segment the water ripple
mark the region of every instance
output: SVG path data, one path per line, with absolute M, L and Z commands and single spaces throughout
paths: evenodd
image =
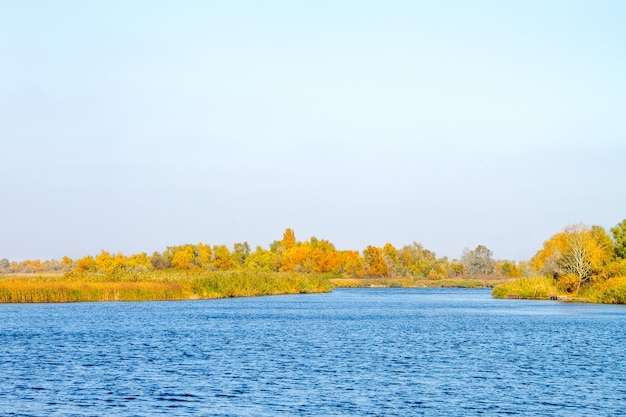
M 626 309 L 622 306 L 581 306 L 547 302 L 493 300 L 485 290 L 382 289 L 378 290 L 338 290 L 330 294 L 186 302 L 62 304 L 58 305 L 0 305 L 0 415 L 22 416 L 79 415 L 151 416 L 156 415 L 253 416 L 299 415 L 303 416 L 510 415 L 552 416 L 619 415 L 626 407 L 625 346 Z

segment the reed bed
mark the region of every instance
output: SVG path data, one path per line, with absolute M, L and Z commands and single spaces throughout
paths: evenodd
M 582 295 L 590 302 L 594 303 L 617 304 L 626 304 L 626 277 L 614 277 L 602 282 L 600 282 L 585 290 Z
M 104 274 L 71 272 L 61 276 L 40 276 L 29 278 L 13 277 L 0 280 L 0 302 L 11 303 L 78 302 L 85 301 L 133 301 L 203 299 L 326 292 L 333 289 L 327 278 L 315 275 L 291 273 L 277 273 L 242 271 L 211 272 L 203 271 L 166 271 L 138 272 L 126 272 Z
M 495 298 L 504 298 L 508 297 L 532 299 L 548 299 L 556 296 L 560 299 L 569 301 L 611 304 L 626 304 L 626 277 L 615 277 L 595 283 L 590 286 L 582 288 L 578 292 L 570 293 L 559 287 L 555 279 L 547 277 L 537 277 L 533 278 L 520 278 L 514 281 L 501 284 L 494 287 L 492 294 Z
M 558 289 L 556 282 L 553 278 L 545 277 L 535 277 L 529 278 L 525 277 L 512 281 L 499 284 L 494 287 L 492 291 L 492 295 L 497 298 L 505 298 L 509 297 L 531 299 L 550 299 L 550 297 L 563 295 L 562 291 Z

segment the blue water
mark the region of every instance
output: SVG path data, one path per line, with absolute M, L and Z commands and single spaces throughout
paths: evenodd
M 0 415 L 47 416 L 51 415 L 136 416 L 171 415 L 240 416 L 411 416 L 531 415 L 554 416 L 620 416 L 626 409 L 626 307 L 492 299 L 488 290 L 446 289 L 339 289 L 330 294 L 174 302 L 0 305 Z

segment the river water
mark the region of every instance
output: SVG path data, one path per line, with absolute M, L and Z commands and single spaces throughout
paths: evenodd
M 220 416 L 469 416 L 473 415 L 598 416 L 621 415 L 626 409 L 626 307 L 538 301 L 492 299 L 488 290 L 456 289 L 338 289 L 329 294 L 173 302 L 0 305 L 0 415 L 39 416 L 143 416 L 166 415 Z

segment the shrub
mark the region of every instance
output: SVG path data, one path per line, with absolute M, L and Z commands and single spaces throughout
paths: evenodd
M 584 296 L 591 302 L 596 303 L 619 304 L 626 304 L 626 277 L 615 277 L 596 284 L 585 291 Z
M 549 277 L 540 277 L 528 278 L 524 277 L 511 282 L 507 282 L 496 285 L 492 291 L 492 295 L 497 298 L 505 298 L 508 296 L 514 295 L 520 298 L 535 299 L 549 299 L 551 296 L 561 294 L 562 292 L 558 290 L 555 280 Z

